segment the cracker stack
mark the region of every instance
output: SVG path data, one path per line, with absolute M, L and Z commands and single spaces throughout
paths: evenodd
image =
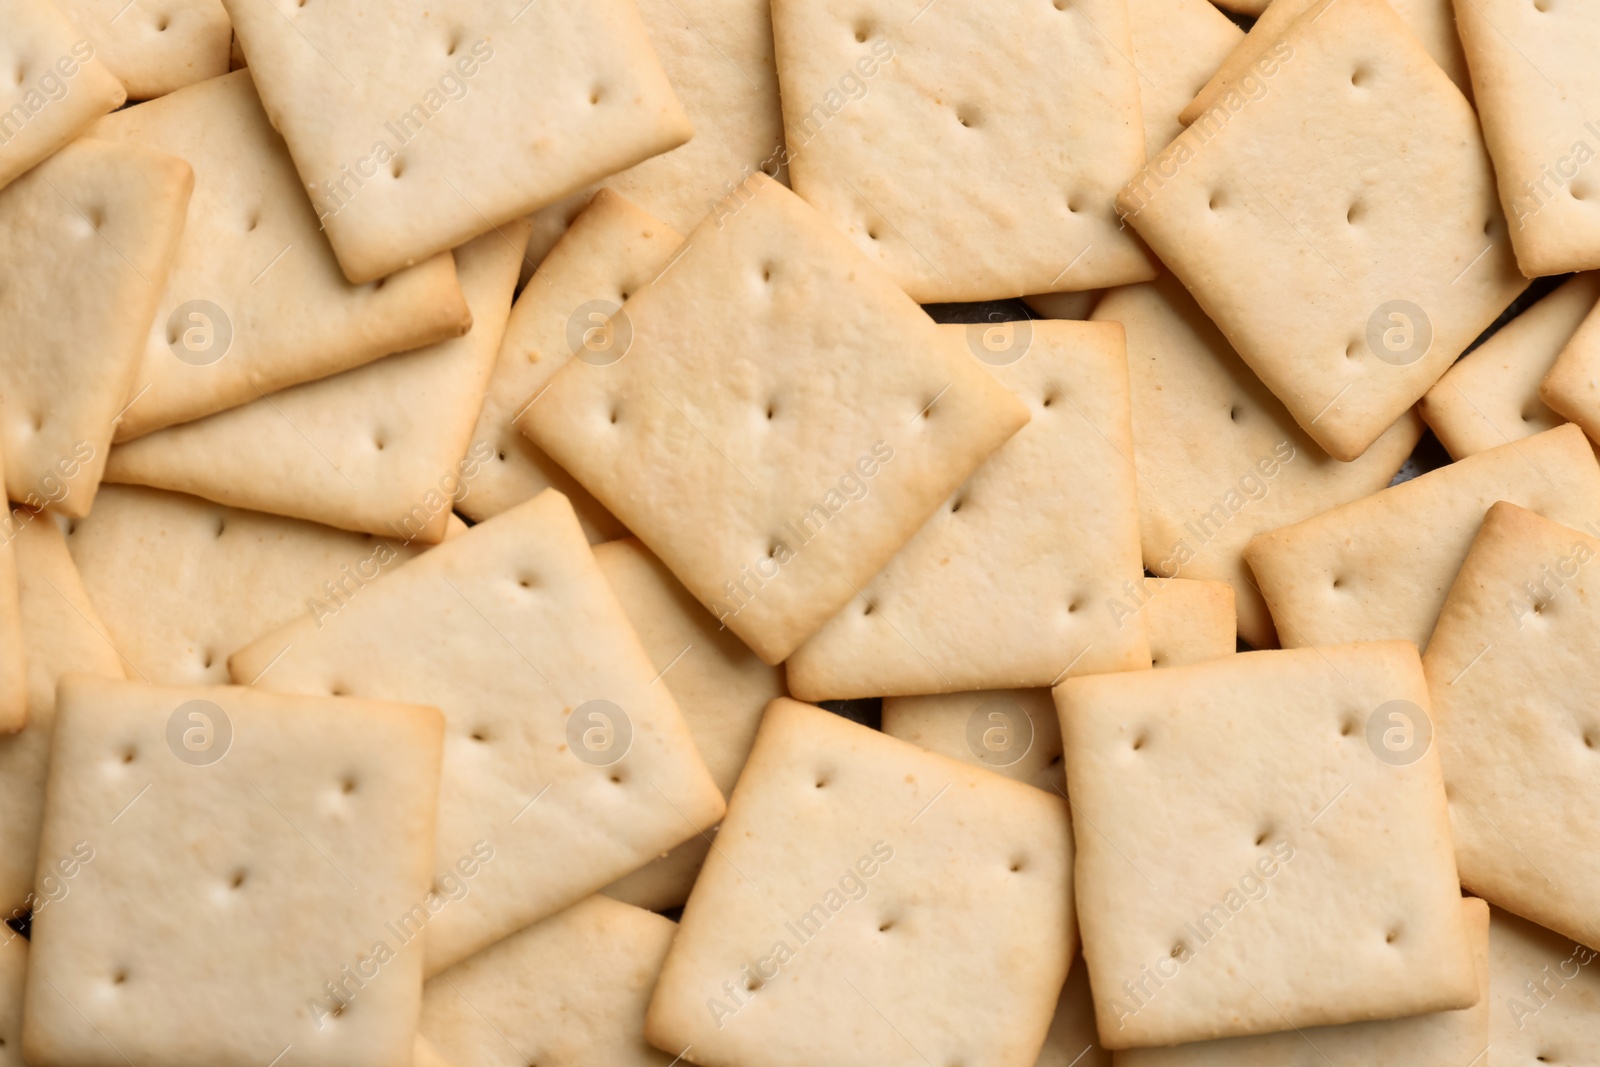
M 1600 8 L 1574 0 L 483 0 L 0 0 L 0 801 L 0 1067 L 1523 1067 L 1600 1063 Z

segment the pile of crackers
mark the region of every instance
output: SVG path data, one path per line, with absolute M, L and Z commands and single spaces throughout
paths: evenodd
M 1577 0 L 773 0 L 0 0 L 0 556 L 0 1067 L 1520 1067 L 1595 1064 L 1600 1051 L 1600 117 L 1600 7 Z

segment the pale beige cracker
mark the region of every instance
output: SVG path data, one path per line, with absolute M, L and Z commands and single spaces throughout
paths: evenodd
M 23 1057 L 37 1067 L 156 1063 L 182 1067 L 243 1067 L 293 1055 L 292 1063 L 409 1066 L 421 1006 L 422 930 L 406 931 L 413 906 L 427 914 L 443 720 L 437 709 L 374 701 L 296 696 L 238 687 L 168 687 L 71 674 L 62 680 L 39 852 L 41 894 L 56 869 L 71 889 L 34 914 L 23 1027 Z M 204 1011 L 172 1012 L 173 1003 L 204 1005 Z
M 1034 1067 L 1113 1067 L 1112 1054 L 1099 1045 L 1093 1000 L 1085 961 L 1080 954 L 1074 962 L 1063 990 L 1043 1048 Z
M 1527 0 L 1455 0 L 1454 9 L 1488 149 L 1492 157 L 1518 263 L 1529 277 L 1600 268 L 1600 165 L 1594 161 L 1600 141 L 1600 71 L 1593 60 L 1600 51 L 1600 14 L 1589 4 Z
M 1594 711 L 1594 673 L 1600 660 L 1600 539 L 1600 525 L 1581 533 L 1507 502 L 1491 507 L 1444 604 L 1425 659 L 1451 810 L 1456 856 L 1463 886 L 1496 905 L 1587 944 L 1600 943 L 1596 885 L 1600 878 L 1600 833 L 1592 817 L 1600 798 L 1600 781 L 1592 751 L 1600 742 L 1600 716 Z
M 1243 44 L 1247 36 L 1208 0 L 1127 0 L 1132 42 L 1132 60 L 1139 73 L 1139 86 L 1147 155 L 1152 159 L 1182 132 L 1186 123 L 1178 117 L 1218 70 Z
M 1143 577 L 1124 331 L 1118 323 L 1046 321 L 940 326 L 950 341 L 968 348 L 970 359 L 1027 406 L 1031 420 L 954 492 L 917 533 L 851 601 L 787 660 L 789 688 L 797 697 L 811 700 L 1050 686 L 1065 676 L 1144 668 L 1150 661 L 1145 616 L 1119 606 L 1127 588 Z
M 232 29 L 221 0 L 66 0 L 58 0 L 64 10 L 84 32 L 100 58 L 124 85 L 129 99 L 144 101 L 228 72 Z
M 27 669 L 28 722 L 20 732 L 0 738 L 0 807 L 7 813 L 0 830 L 0 919 L 22 918 L 39 903 L 33 893 L 46 775 L 55 716 L 57 680 L 68 672 L 92 673 L 112 678 L 123 678 L 123 664 L 85 591 L 56 519 L 18 510 L 5 531 L 14 538 Z
M 482 1067 L 580 1067 L 590 1064 L 618 1067 L 667 1067 L 674 1057 L 651 1047 L 643 1037 L 645 1009 L 677 925 L 660 915 L 597 895 L 508 937 L 431 979 L 425 986 L 420 1031 L 457 1063 Z
M 1154 282 L 1108 292 L 1093 317 L 1123 323 L 1128 339 L 1134 443 L 1144 565 L 1156 575 L 1228 581 L 1235 593 L 1238 636 L 1257 649 L 1278 644 L 1269 611 L 1242 556 L 1250 537 L 1375 492 L 1387 486 L 1423 434 L 1420 420 L 1408 413 L 1357 461 L 1343 464 L 1327 456 L 1296 424 L 1290 414 L 1243 362 L 1185 289 L 1168 274 Z
M 1581 528 L 1600 522 L 1600 466 L 1580 429 L 1569 424 L 1467 458 L 1293 525 L 1256 536 L 1245 549 L 1245 558 L 1257 578 L 1285 647 L 1328 645 L 1356 641 L 1402 639 L 1425 648 L 1450 587 L 1489 507 L 1500 499 L 1520 505 L 1565 525 Z
M 1251 98 L 1239 93 L 1192 125 L 1121 192 L 1118 202 L 1128 221 L 1188 288 L 1238 352 L 1314 440 L 1337 460 L 1354 461 L 1393 425 L 1527 284 L 1514 261 L 1474 111 L 1384 0 L 1337 0 L 1305 13 L 1273 47 L 1274 71 Z
M 1136 608 L 1147 616 L 1152 667 L 1157 669 L 1183 665 L 1233 654 L 1237 649 L 1237 619 L 1234 590 L 1228 583 L 1220 581 L 1181 579 L 1152 579 L 1142 578 L 1145 598 Z
M 1259 92 L 1262 79 L 1274 77 L 1273 49 L 1299 17 L 1318 4 L 1319 0 L 1274 0 L 1238 46 L 1219 64 L 1213 67 L 1214 73 L 1183 107 L 1179 121 L 1187 126 L 1222 103 L 1230 92 L 1251 96 Z M 1391 6 L 1428 53 L 1463 92 L 1470 92 L 1467 64 L 1457 32 L 1450 0 L 1392 0 Z
M 80 134 L 92 121 L 124 104 L 127 96 L 120 82 L 97 56 L 93 45 L 50 0 L 3 0 L 0 4 L 0 23 L 6 27 L 5 41 L 0 44 L 0 64 L 14 75 L 0 81 L 0 188 L 5 186 Z
M 682 242 L 682 236 L 616 192 L 603 188 L 540 263 L 514 304 L 471 438 L 471 447 L 488 454 L 458 507 L 468 517 L 480 522 L 551 487 L 568 495 L 592 543 L 624 537 L 627 531 L 594 497 L 514 425 L 514 419 L 574 355 L 611 342 L 604 323 L 629 296 L 657 275 Z
M 8 251 L 0 268 L 0 334 L 6 358 L 0 361 L 0 416 L 8 497 L 34 508 L 48 505 L 68 515 L 87 515 L 103 472 L 117 416 L 128 402 L 146 332 L 174 258 L 193 181 L 191 167 L 179 158 L 138 146 L 82 138 L 0 192 L 0 246 Z
M 377 9 L 281 0 L 224 0 L 267 113 L 284 138 L 345 275 L 357 284 L 381 277 L 541 208 L 598 179 L 688 142 L 694 130 L 668 81 L 632 0 L 514 6 L 485 0 L 463 0 L 441 11 L 425 0 L 404 0 Z
M 228 507 L 190 496 L 141 487 L 104 485 L 91 515 L 67 523 L 66 541 L 108 637 L 126 659 L 129 676 L 158 685 L 227 684 L 227 656 L 251 641 L 303 615 L 316 620 L 326 619 L 419 551 L 424 546 L 353 533 L 295 519 Z
M 490 457 L 488 447 L 468 448 L 469 435 L 505 328 L 528 222 L 521 219 L 471 241 L 453 254 L 473 326 L 465 334 L 258 398 L 247 404 L 117 445 L 107 466 L 107 479 L 188 493 L 223 503 L 407 541 L 434 543 L 443 538 L 455 498 L 471 492 L 471 479 Z
M 666 686 L 678 703 L 695 744 L 720 792 L 730 794 L 746 759 L 767 703 L 786 693 L 783 668 L 766 665 L 698 603 L 655 556 L 637 540 L 630 538 L 594 546 L 595 559 Z M 605 888 L 607 896 L 644 908 L 660 910 L 684 904 L 715 834 L 708 829 Z
M 1600 969 L 1593 949 L 1571 941 L 1499 909 L 1492 910 L 1490 930 L 1491 1001 L 1490 1032 L 1493 1064 L 1583 1064 L 1600 1044 Z
M 646 1017 L 645 1036 L 656 1047 L 707 1067 L 759 1062 L 775 1067 L 820 1063 L 882 1067 L 981 1062 L 1001 1067 L 1031 1067 L 1044 1041 L 1077 942 L 1071 888 L 1072 840 L 1066 805 L 1059 797 L 918 748 L 809 705 L 781 698 L 769 706 L 714 848 L 687 904 Z
M 1399 708 L 1419 727 L 1427 715 L 1428 693 L 1416 649 L 1400 641 L 1310 649 L 1259 651 L 1166 670 L 1070 678 L 1056 689 L 1078 847 L 1075 886 L 1102 1045 L 1121 1050 L 1468 1008 L 1479 998 L 1467 932 L 1462 920 L 1443 781 L 1436 746 L 1396 750 L 1368 741 Z
M 616 190 L 680 233 L 690 230 L 751 172 L 758 169 L 776 178 L 787 169 L 769 2 L 758 0 L 637 0 L 638 9 L 660 61 L 696 131 L 688 143 L 605 179 L 600 187 Z M 593 186 L 535 214 L 526 260 L 536 267 L 595 193 Z
M 1600 441 L 1600 303 L 1584 319 L 1559 355 L 1539 388 L 1539 398 L 1554 412 L 1580 425 L 1592 440 Z
M 116 432 L 118 442 L 236 406 L 297 383 L 322 378 L 379 357 L 466 333 L 472 320 L 450 256 L 443 254 L 376 282 L 356 287 L 344 279 L 302 189 L 283 141 L 268 123 L 248 73 L 240 72 L 186 88 L 160 100 L 121 111 L 92 126 L 91 136 L 139 145 L 184 158 L 195 170 L 195 186 L 179 246 L 144 346 L 138 376 Z
M 773 19 L 791 181 L 795 189 L 919 302 L 970 301 L 1102 287 L 1153 278 L 1156 267 L 1147 250 L 1118 224 L 1113 198 L 1145 161 L 1138 72 L 1133 61 L 1127 0 L 1065 0 L 993 7 L 976 0 L 869 0 L 776 0 Z M 1005 47 L 975 47 L 975 43 L 1004 40 Z
M 1419 402 L 1417 409 L 1454 460 L 1547 430 L 1566 421 L 1542 402 L 1539 389 L 1568 343 L 1600 297 L 1600 271 L 1574 277 L 1522 313 L 1450 368 Z
M 566 364 L 516 424 L 656 553 L 688 589 L 770 664 L 780 662 L 847 604 L 986 457 L 1029 420 L 1029 409 L 987 374 L 962 341 L 944 332 L 839 232 L 785 187 L 757 175 L 740 201 L 702 222 L 656 279 L 632 294 L 607 327 L 608 344 Z
M 571 904 L 719 821 L 725 806 L 676 705 L 599 568 L 565 498 L 551 490 L 423 553 L 348 600 L 336 615 L 315 621 L 304 616 L 231 656 L 233 679 L 296 693 L 342 693 L 433 704 L 444 711 L 447 723 L 436 867 L 442 879 L 481 842 L 492 851 L 455 903 L 428 923 L 428 974 L 436 973 L 512 932 Z
M 1490 992 L 1489 936 L 1490 909 L 1482 899 L 1467 897 L 1461 899 L 1462 916 L 1471 943 L 1478 998 L 1471 1007 L 1400 1018 L 1285 1031 L 1268 1035 L 1224 1039 L 1166 1048 L 1130 1050 L 1115 1053 L 1112 1067 L 1372 1067 L 1376 1065 L 1405 1065 L 1409 1067 L 1471 1067 L 1482 1064 L 1489 1046 Z

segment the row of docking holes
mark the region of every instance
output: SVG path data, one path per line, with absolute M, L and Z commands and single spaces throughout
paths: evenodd
M 130 742 L 121 746 L 117 754 L 117 762 L 125 766 L 133 764 L 139 759 L 139 749 L 137 744 Z M 337 785 L 339 794 L 346 796 L 355 793 L 358 787 L 358 777 L 353 773 L 347 773 L 339 778 Z
M 1355 713 L 1347 713 L 1339 719 L 1338 735 L 1343 738 L 1349 738 L 1356 735 L 1361 721 Z M 1151 738 L 1148 731 L 1140 730 L 1133 737 L 1130 744 L 1131 751 L 1140 751 L 1144 749 L 1150 744 Z M 1270 832 L 1270 829 L 1263 832 L 1256 844 L 1260 844 Z

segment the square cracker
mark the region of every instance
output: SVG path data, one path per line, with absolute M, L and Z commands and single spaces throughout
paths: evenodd
M 6 135 L 0 142 L 0 189 L 59 149 L 97 118 L 123 105 L 127 96 L 118 80 L 95 55 L 94 48 L 63 13 L 48 0 L 0 0 L 0 24 L 6 27 L 4 43 L 0 43 L 0 62 L 7 70 L 23 72 L 20 83 L 15 77 L 0 79 L 0 113 L 8 116 Z
M 1225 61 L 1214 67 L 1214 74 L 1183 108 L 1179 120 L 1187 126 L 1223 102 L 1230 90 L 1240 90 L 1249 95 L 1257 91 L 1261 74 L 1271 78 L 1274 65 L 1267 56 L 1297 19 L 1320 0 L 1275 0 Z M 1392 0 L 1391 6 L 1433 59 L 1463 92 L 1470 92 L 1467 67 L 1456 28 L 1450 0 Z
M 240 1067 L 267 1062 L 293 1045 L 295 1063 L 409 1067 L 421 998 L 422 953 L 417 931 L 402 939 L 394 925 L 428 900 L 443 721 L 437 710 L 384 702 L 287 695 L 240 687 L 163 687 L 72 674 L 61 683 L 39 856 L 71 874 L 71 890 L 34 916 L 24 1017 L 23 1056 L 38 1067 L 96 1067 L 145 1061 L 181 1067 Z M 172 1012 L 172 1003 L 205 1005 L 200 1012 Z
M 1456 0 L 1454 5 L 1486 143 L 1498 177 L 1500 199 L 1511 222 L 1511 238 L 1520 267 L 1529 277 L 1600 268 L 1600 167 L 1593 162 L 1600 129 L 1600 70 L 1593 61 L 1600 50 L 1600 13 L 1592 4 L 1535 2 L 1531 0 Z
M 233 506 L 280 514 L 407 541 L 436 542 L 443 538 L 455 497 L 467 492 L 472 474 L 489 458 L 487 448 L 471 452 L 466 444 L 507 322 L 528 222 L 521 219 L 473 240 L 453 254 L 473 326 L 466 334 L 289 388 L 252 402 L 117 445 L 107 466 L 107 479 L 189 493 Z
M 1582 427 L 1592 440 L 1600 441 L 1600 304 L 1596 304 L 1570 338 L 1539 387 L 1539 398 L 1552 410 Z
M 1565 421 L 1540 399 L 1540 386 L 1600 295 L 1600 271 L 1573 277 L 1526 310 L 1451 367 L 1420 401 L 1417 409 L 1454 460 L 1541 432 Z
M 233 651 L 304 614 L 316 620 L 337 613 L 343 602 L 418 553 L 421 546 L 344 531 L 313 523 L 220 505 L 190 496 L 141 487 L 104 485 L 91 515 L 66 523 L 66 541 L 109 640 L 124 657 L 130 675 L 156 685 L 225 685 L 229 679 L 226 660 Z
M 1355 460 L 1384 433 L 1527 284 L 1514 264 L 1475 113 L 1383 0 L 1340 0 L 1302 15 L 1273 49 L 1273 72 L 1253 99 L 1242 96 L 1197 121 L 1122 191 L 1117 202 L 1133 226 L 1191 291 L 1230 342 L 1314 440 L 1338 460 Z
M 263 112 L 249 73 L 242 71 L 181 90 L 158 101 L 121 111 L 92 126 L 90 136 L 136 144 L 183 158 L 196 172 L 186 225 L 144 347 L 139 373 L 115 437 L 119 441 L 235 406 L 299 382 L 321 378 L 390 353 L 461 335 L 472 323 L 451 256 L 442 254 L 378 282 L 356 287 L 344 279 L 302 189 L 287 150 Z
M 67 515 L 87 515 L 102 475 L 116 419 L 129 398 L 144 341 L 182 231 L 193 175 L 187 162 L 138 146 L 83 139 L 65 148 L 0 192 L 0 245 L 7 253 L 0 265 L 0 415 L 8 496 L 35 508 L 48 504 Z
M 1080 828 L 1075 885 L 1102 1044 L 1110 1048 L 1164 1045 L 1469 1007 L 1477 998 L 1469 941 L 1462 921 L 1442 776 L 1435 746 L 1420 751 L 1429 698 L 1415 647 L 1392 642 L 1313 649 L 1252 652 L 1168 670 L 1072 678 L 1057 688 L 1074 821 Z M 1413 730 L 1408 750 L 1383 747 L 1384 729 L 1390 715 L 1401 715 Z
M 1121 284 L 1154 277 L 1155 266 L 1147 250 L 1119 225 L 1113 201 L 1118 190 L 1144 163 L 1139 76 L 1133 64 L 1127 0 L 1062 0 L 995 7 L 978 0 L 870 0 L 775 0 L 773 18 L 791 180 L 795 189 L 919 302 L 970 301 Z M 973 41 L 999 38 L 1006 47 L 976 48 Z
M 655 556 L 636 539 L 629 538 L 595 546 L 594 557 L 665 684 L 682 711 L 694 743 L 719 790 L 726 796 L 732 789 L 752 745 L 764 709 L 771 700 L 785 694 L 783 668 L 766 665 L 698 603 Z M 612 898 L 656 911 L 685 902 L 715 833 L 708 829 L 604 889 Z
M 1600 1044 L 1600 967 L 1596 967 L 1596 952 L 1501 910 L 1492 909 L 1490 927 L 1490 989 L 1493 1006 L 1490 1018 L 1490 1039 L 1494 1064 L 1578 1064 L 1591 1057 Z
M 1462 885 L 1493 903 L 1586 944 L 1600 944 L 1600 832 L 1593 815 L 1600 806 L 1600 779 L 1592 751 L 1600 742 L 1600 718 L 1594 698 L 1600 673 L 1600 525 L 1581 533 L 1504 501 L 1491 507 L 1444 604 L 1424 661 L 1434 705 Z
M 803 699 L 848 698 L 1052 685 L 1067 675 L 1145 668 L 1149 661 L 1145 617 L 1120 604 L 1125 588 L 1143 577 L 1124 331 L 1118 323 L 1050 321 L 940 326 L 944 335 L 964 344 L 978 365 L 1028 407 L 1031 420 L 963 483 L 860 593 L 787 660 L 791 692 Z
M 8 525 L 18 564 L 20 608 L 27 665 L 28 722 L 20 732 L 0 738 L 0 810 L 6 811 L 0 830 L 0 917 L 21 919 L 38 902 L 32 893 L 59 676 L 69 672 L 93 673 L 112 678 L 123 678 L 122 662 L 83 587 L 57 522 L 48 516 L 18 510 Z
M 1422 422 L 1408 412 L 1358 460 L 1345 464 L 1330 458 L 1299 428 L 1285 408 L 1244 363 L 1179 282 L 1165 274 L 1156 282 L 1120 288 L 1107 294 L 1093 316 L 1124 324 L 1129 352 L 1134 446 L 1144 565 L 1157 575 L 1226 580 L 1235 591 L 1239 636 L 1256 649 L 1278 644 L 1268 609 L 1242 556 L 1250 537 L 1386 488 L 1422 435 Z
M 597 565 L 565 497 L 551 490 L 418 556 L 346 601 L 336 615 L 315 620 L 303 616 L 233 655 L 229 663 L 234 679 L 294 692 L 339 693 L 433 703 L 445 712 L 447 723 L 436 867 L 447 878 L 460 858 L 485 842 L 494 852 L 470 882 L 470 895 L 434 918 L 428 929 L 428 973 L 435 973 L 491 943 L 578 900 L 719 821 L 725 807 L 668 689 L 653 684 L 658 674 Z
M 1178 115 L 1218 68 L 1245 39 L 1245 34 L 1208 0 L 1127 0 L 1132 44 L 1132 60 L 1137 69 L 1147 156 L 1153 158 L 1184 130 Z
M 518 427 L 572 474 L 659 556 L 692 593 L 770 664 L 780 662 L 848 602 L 988 455 L 1029 420 L 1029 409 L 981 369 L 961 341 L 942 330 L 829 223 L 783 186 L 757 175 L 748 201 L 732 200 L 700 224 L 657 278 L 631 295 L 606 329 L 610 345 L 566 365 L 518 419 Z
M 378 9 L 276 0 L 224 0 L 272 125 L 282 133 L 346 276 L 357 284 L 392 273 L 559 199 L 583 185 L 685 143 L 694 132 L 657 59 L 633 0 L 595 0 L 515 6 L 488 0 L 461 0 L 442 11 L 426 0 L 401 0 Z
M 886 733 L 950 757 L 987 768 L 1005 776 L 1065 793 L 1060 728 L 1049 688 L 1032 688 L 884 698 L 882 709 L 882 729 Z M 1151 667 L 1162 668 L 1232 654 L 1236 647 L 1233 593 L 1227 583 L 1178 579 L 1155 579 L 1142 577 L 1138 610 L 1147 620 Z
M 782 698 L 770 704 L 714 849 L 688 901 L 650 1006 L 645 1033 L 651 1044 L 706 1067 L 831 1065 L 906 1067 L 981 1061 L 1001 1067 L 1031 1067 L 1040 1049 L 1077 943 L 1070 880 L 1072 844 L 1066 805 L 1059 797 L 917 748 L 809 705 Z
M 1571 527 L 1600 522 L 1600 465 L 1580 429 L 1569 424 L 1483 452 L 1306 520 L 1256 537 L 1246 548 L 1245 557 L 1257 578 L 1285 647 L 1310 646 L 1372 640 L 1403 639 L 1425 648 L 1449 589 L 1489 506 L 1498 500 L 1511 501 Z
M 232 27 L 220 0 L 140 0 L 132 5 L 127 0 L 57 0 L 86 35 L 100 58 L 122 83 L 130 100 L 147 100 L 228 72 Z
M 592 543 L 624 537 L 627 531 L 588 491 L 514 426 L 514 419 L 573 356 L 604 340 L 604 332 L 595 333 L 628 297 L 657 275 L 682 242 L 682 236 L 616 192 L 603 188 L 545 257 L 513 306 L 471 439 L 472 448 L 487 454 L 458 510 L 479 522 L 552 487 L 568 496 Z
M 677 231 L 686 233 L 736 185 L 757 169 L 777 178 L 784 170 L 784 140 L 772 30 L 771 7 L 768 0 L 637 0 L 637 6 L 658 56 L 696 131 L 690 142 L 605 179 L 601 187 L 616 190 Z M 597 191 L 593 186 L 536 213 L 527 258 L 536 266 Z
M 1223 1039 L 1168 1048 L 1127 1050 L 1116 1054 L 1114 1067 L 1388 1067 L 1476 1067 L 1489 1047 L 1489 1022 L 1491 1013 L 1489 947 L 1490 908 L 1483 900 L 1466 896 L 1460 902 L 1471 945 L 1479 999 L 1471 1007 L 1388 1020 L 1369 1021 L 1258 1036 Z
M 667 1067 L 673 1057 L 649 1046 L 643 1036 L 645 1011 L 663 960 L 677 928 L 671 919 L 597 895 L 516 933 L 434 977 L 425 985 L 420 1030 L 443 1054 L 472 1067 L 527 1067 L 532 1064 L 566 1067 L 579 1064 L 603 1064 L 609 1067 Z

